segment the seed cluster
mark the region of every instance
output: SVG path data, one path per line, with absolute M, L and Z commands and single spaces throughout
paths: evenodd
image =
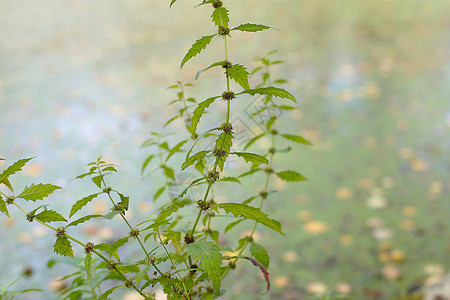
M 136 239 L 139 235 L 139 229 L 134 229 L 130 231 L 129 234 L 130 237 L 135 237 Z
M 219 35 L 224 36 L 229 35 L 230 29 L 228 27 L 220 26 L 219 25 L 218 33 Z
M 56 235 L 58 238 L 62 238 L 65 237 L 65 228 L 63 227 L 59 227 L 58 229 L 57 227 Z
M 222 149 L 215 147 L 213 151 L 213 154 L 217 157 L 219 158 L 224 156 L 226 155 L 226 151 Z
M 224 131 L 225 132 L 229 133 L 232 132 L 233 128 L 231 124 L 229 123 L 223 123 L 222 125 L 221 123 L 220 129 Z
M 194 238 L 191 234 L 187 233 L 184 238 L 185 243 L 188 244 L 195 242 L 195 240 Z
M 85 249 L 85 253 L 87 254 L 93 251 L 94 249 L 94 244 L 95 243 L 89 242 L 87 243 L 86 244 Z
M 235 96 L 234 92 L 229 91 L 225 91 L 224 93 L 223 91 L 222 98 L 225 100 L 231 100 L 235 98 Z
M 197 203 L 198 207 L 202 210 L 204 211 L 208 210 L 211 206 L 211 204 L 212 203 L 208 202 L 202 200 L 199 200 Z
M 231 62 L 227 61 L 225 61 L 225 63 L 221 66 L 226 69 L 230 69 L 232 66 Z
M 218 0 L 212 4 L 214 8 L 217 8 L 222 7 L 223 4 L 222 1 Z
M 207 176 L 208 181 L 213 182 L 217 181 L 218 180 L 220 176 L 219 177 L 219 172 L 217 171 L 210 171 Z

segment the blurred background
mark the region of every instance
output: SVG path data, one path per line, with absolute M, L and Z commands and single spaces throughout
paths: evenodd
M 265 286 L 257 270 L 245 262 L 223 283 L 228 292 L 223 299 L 296 299 L 333 292 L 353 295 L 354 299 L 397 299 L 413 286 L 438 282 L 450 271 L 450 51 L 450 6 L 447 0 L 420 1 L 416 0 L 271 0 L 223 0 L 230 12 L 231 26 L 249 22 L 269 25 L 279 29 L 256 34 L 234 33 L 229 43 L 230 60 L 255 68 L 254 57 L 277 49 L 276 58 L 286 62 L 271 69 L 273 76 L 290 80 L 284 87 L 297 97 L 299 110 L 286 115 L 296 122 L 284 122 L 283 131 L 304 136 L 315 144 L 310 147 L 296 147 L 276 162 L 279 168 L 294 167 L 310 180 L 305 182 L 287 184 L 275 181 L 273 185 L 282 192 L 266 202 L 264 210 L 282 221 L 287 238 L 259 228 L 256 238 L 271 252 L 272 292 L 262 297 Z M 1 167 L 20 158 L 35 156 L 21 175 L 15 175 L 11 180 L 17 190 L 32 182 L 52 183 L 62 186 L 47 202 L 67 215 L 72 204 L 83 196 L 95 192 L 95 186 L 87 180 L 71 180 L 87 170 L 86 164 L 100 156 L 119 165 L 120 173 L 110 178 L 111 185 L 131 196 L 132 210 L 129 216 L 135 224 L 145 219 L 163 202 L 152 203 L 153 193 L 161 183 L 156 175 L 141 179 L 140 168 L 149 151 L 140 147 L 151 131 L 160 131 L 173 112 L 165 108 L 167 103 L 176 98 L 176 92 L 165 88 L 179 80 L 196 84 L 186 92 L 199 101 L 222 92 L 224 85 L 222 72 L 212 71 L 195 81 L 195 72 L 223 58 L 223 45 L 215 42 L 180 71 L 180 62 L 192 43 L 201 36 L 214 33 L 209 7 L 192 8 L 197 2 L 180 0 L 169 10 L 169 0 L 40 0 L 0 0 L 0 157 L 6 158 Z M 56 299 L 54 281 L 59 271 L 68 274 L 72 269 L 59 264 L 48 270 L 47 261 L 52 258 L 54 235 L 36 224 L 29 224 L 19 212 L 12 211 L 10 219 L 0 216 L 0 284 L 6 284 L 21 275 L 27 267 L 33 270 L 32 276 L 16 287 L 40 287 L 45 292 L 31 294 L 21 299 Z M 79 235 L 95 241 L 106 241 L 121 231 L 128 233 L 119 222 L 100 222 L 84 226 Z M 88 209 L 98 213 L 108 210 L 106 199 L 100 199 Z M 238 195 L 243 200 L 254 187 L 245 186 L 222 198 Z M 164 132 L 183 130 L 182 124 L 176 123 Z M 217 119 L 209 117 L 201 127 L 217 123 Z M 258 145 L 264 148 L 267 142 L 262 139 Z M 123 298 L 135 299 L 130 293 Z

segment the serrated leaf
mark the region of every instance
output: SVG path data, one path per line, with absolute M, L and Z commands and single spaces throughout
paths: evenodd
M 38 200 L 42 200 L 46 197 L 53 193 L 56 189 L 61 189 L 61 187 L 50 184 L 43 184 L 41 183 L 36 185 L 32 184 L 30 187 L 26 186 L 24 190 L 22 192 L 17 198 L 21 198 L 27 200 L 35 201 Z
M 281 225 L 278 221 L 271 219 L 264 213 L 258 208 L 252 207 L 247 205 L 236 203 L 224 203 L 216 205 L 220 208 L 224 209 L 228 213 L 232 213 L 236 217 L 242 216 L 247 219 L 251 219 L 284 235 L 286 235 L 282 232 Z
M 191 47 L 186 54 L 181 63 L 181 68 L 183 67 L 185 63 L 194 57 L 198 54 L 204 49 L 206 48 L 206 47 L 217 34 L 212 34 L 214 35 L 204 36 L 196 41 Z
M 64 227 L 68 228 L 66 227 L 76 226 L 80 224 L 90 220 L 94 218 L 104 217 L 103 216 L 103 215 L 96 214 L 94 215 L 88 215 L 80 218 L 70 223 L 66 226 Z
M 299 143 L 305 144 L 308 145 L 312 145 L 312 143 L 300 136 L 288 134 L 282 134 L 280 135 L 286 139 Z
M 270 260 L 270 256 L 268 254 L 267 250 L 261 245 L 257 243 L 253 242 L 252 241 L 250 248 L 251 255 L 257 260 L 266 268 L 268 268 Z
M 196 81 L 202 73 L 214 67 L 218 66 L 222 66 L 225 62 L 226 61 L 222 61 L 214 63 L 207 67 L 197 72 L 195 77 Z
M 211 151 L 200 151 L 191 156 L 186 158 L 185 162 L 183 162 L 181 169 L 183 170 L 190 166 L 196 162 L 203 159 L 203 158 L 206 154 L 210 152 Z
M 114 291 L 117 289 L 122 288 L 123 286 L 123 285 L 121 286 L 117 286 L 109 289 L 102 294 L 98 299 L 99 300 L 107 300 L 109 295 Z M 172 3 L 176 1 L 177 0 L 172 0 Z
M 250 89 L 248 78 L 249 74 L 245 66 L 238 64 L 233 64 L 227 71 L 230 78 L 232 79 L 243 88 L 247 90 L 248 89 Z
M 14 174 L 22 170 L 23 166 L 29 161 L 35 157 L 32 158 L 20 159 L 5 169 L 0 175 L 0 182 L 3 181 L 4 178 L 8 178 L 9 176 Z
M 219 26 L 228 27 L 229 19 L 229 11 L 224 7 L 217 7 L 213 12 L 211 16 L 213 23 L 217 26 Z
M 6 203 L 3 199 L 1 195 L 0 196 L 0 211 L 4 213 L 5 215 L 9 217 L 9 214 Z
M 276 173 L 277 176 L 281 179 L 285 181 L 304 181 L 308 179 L 306 178 L 299 173 L 295 171 L 289 170 L 285 170 L 287 171 L 281 171 Z
M 257 24 L 245 23 L 247 24 L 242 24 L 230 30 L 231 31 L 235 30 L 239 30 L 245 32 L 254 32 L 261 31 L 272 28 L 272 27 L 267 26 L 265 25 Z
M 115 257 L 119 262 L 120 260 L 120 258 L 117 251 L 113 246 L 109 244 L 102 243 L 94 246 L 94 248 L 99 250 L 102 251 L 106 252 L 110 255 Z
M 41 221 L 42 222 L 47 223 L 59 221 L 67 221 L 64 217 L 57 212 L 53 210 L 45 210 L 35 216 L 37 220 Z
M 195 134 L 196 129 L 199 122 L 206 108 L 208 108 L 214 101 L 220 97 L 221 96 L 216 96 L 207 99 L 199 103 L 193 113 L 191 123 L 192 134 Z
M 123 207 L 125 211 L 127 211 L 129 207 L 129 198 L 128 196 L 124 196 L 124 195 L 117 191 L 115 191 L 119 196 L 121 200 L 122 207 Z
M 187 253 L 195 260 L 199 260 L 199 265 L 204 271 L 208 276 L 213 285 L 214 289 L 216 290 L 216 294 L 219 294 L 222 271 L 221 267 L 222 263 L 221 258 L 221 254 L 219 248 L 214 243 L 205 241 L 196 241 L 196 242 L 188 244 L 187 248 Z
M 249 94 L 253 96 L 253 95 L 258 94 L 264 95 L 273 96 L 281 98 L 288 99 L 296 103 L 297 102 L 294 96 L 287 91 L 281 88 L 277 88 L 272 86 L 268 87 L 264 87 L 253 89 L 249 89 L 239 93 L 236 95 L 245 94 Z
M 71 211 L 69 215 L 69 219 L 71 217 L 83 207 L 99 195 L 101 193 L 97 193 L 85 197 L 82 199 L 77 201 L 72 207 Z
M 145 266 L 145 267 L 141 269 L 139 273 L 137 273 L 134 279 L 135 283 L 136 281 L 136 286 L 139 286 L 140 282 L 145 278 L 149 279 L 148 278 L 148 272 L 150 268 L 148 267 L 150 266 Z
M 93 261 L 92 254 L 93 253 L 87 253 L 87 254 L 84 261 L 85 268 L 87 276 L 87 280 L 90 281 L 92 266 Z
M 58 237 L 54 245 L 54 252 L 62 256 L 68 256 L 74 258 L 73 250 L 70 242 L 67 237 Z
M 268 164 L 269 162 L 266 158 L 258 154 L 253 153 L 241 152 L 230 152 L 230 154 L 236 155 L 243 158 L 246 162 L 250 162 L 254 164 L 252 165 L 256 167 L 259 166 L 261 164 Z
M 217 157 L 217 161 L 218 165 L 223 172 L 223 170 L 224 164 L 228 156 L 232 145 L 232 141 L 234 137 L 232 132 L 228 133 L 227 132 L 223 132 L 217 139 L 215 144 L 215 148 L 221 149 L 225 151 L 225 155 L 220 157 Z
M 112 246 L 113 249 L 117 250 L 121 247 L 126 243 L 127 243 L 130 237 L 131 236 L 127 236 L 125 237 L 120 239 L 113 243 Z

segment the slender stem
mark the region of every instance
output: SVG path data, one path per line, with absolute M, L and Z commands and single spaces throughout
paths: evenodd
M 157 234 L 161 244 L 163 247 L 168 256 L 171 263 L 175 271 L 178 275 L 180 278 L 180 280 L 182 283 L 186 297 L 189 299 L 190 299 L 189 292 L 188 292 L 186 287 L 184 281 L 182 280 L 183 278 L 177 269 L 176 266 L 173 261 L 170 254 L 167 249 L 160 235 L 159 231 L 158 229 Z
M 69 234 L 65 233 L 64 236 L 85 248 L 86 248 L 86 244 L 83 243 Z M 46 227 L 58 233 L 58 229 L 39 220 L 36 220 L 37 222 Z M 95 249 L 91 251 L 94 253 L 106 262 L 109 263 L 110 261 L 104 256 L 96 250 Z M 113 266 L 113 269 L 122 277 L 124 281 L 128 281 L 128 278 L 115 266 Z M 134 283 L 133 282 L 132 286 L 136 291 L 146 299 L 149 299 L 145 294 L 138 289 Z M 18 208 L 26 215 L 28 215 L 28 213 L 19 205 L 15 202 L 12 203 Z
M 143 250 L 146 256 L 146 258 L 149 258 L 150 255 L 149 254 L 138 235 L 135 237 Z M 123 212 L 121 212 L 120 215 L 130 229 L 130 230 L 134 230 L 134 229 L 128 221 L 125 216 Z M 102 182 L 104 186 L 105 189 L 109 188 L 108 187 L 104 178 L 104 177 L 101 172 L 99 164 L 98 167 L 99 173 L 102 177 Z M 115 207 L 116 204 L 113 199 L 110 192 L 105 193 L 107 194 L 110 200 Z M 155 263 L 152 263 L 152 265 L 159 274 L 160 272 L 160 275 L 163 275 L 162 271 L 157 267 Z

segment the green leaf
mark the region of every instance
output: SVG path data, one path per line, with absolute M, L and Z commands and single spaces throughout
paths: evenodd
M 248 80 L 248 76 L 249 74 L 245 66 L 238 64 L 234 64 L 227 70 L 230 78 L 232 79 L 246 90 L 250 88 Z
M 100 188 L 101 188 L 101 184 L 103 179 L 103 175 L 99 175 L 97 176 L 91 178 L 93 179 L 91 179 L 94 183 L 95 184 Z
M 155 193 L 153 200 L 157 200 L 157 198 L 159 198 L 165 190 L 166 188 L 166 186 L 163 186 L 159 188 Z
M 213 12 L 211 16 L 213 23 L 217 26 L 219 26 L 228 27 L 229 19 L 229 12 L 226 8 L 222 7 L 217 7 Z
M 266 158 L 258 154 L 253 153 L 241 152 L 230 152 L 230 154 L 236 155 L 243 158 L 247 163 L 250 162 L 256 167 L 264 163 L 264 164 L 268 164 L 269 162 Z
M 109 244 L 102 243 L 94 246 L 94 248 L 99 250 L 102 251 L 106 252 L 110 255 L 115 257 L 119 262 L 120 260 L 120 258 L 117 251 L 113 246 Z
M 54 252 L 62 256 L 68 256 L 74 258 L 73 250 L 70 242 L 67 237 L 58 237 L 54 245 Z
M 185 162 L 182 164 L 182 168 L 181 169 L 183 170 L 190 166 L 196 162 L 203 159 L 203 158 L 206 154 L 210 152 L 211 151 L 200 151 L 191 156 L 186 158 Z
M 72 207 L 71 211 L 69 215 L 69 219 L 71 217 L 83 207 L 99 195 L 101 193 L 97 193 L 85 197 L 82 199 L 77 201 Z
M 139 273 L 137 273 L 134 279 L 136 286 L 139 286 L 140 282 L 145 278 L 147 278 L 148 281 L 148 276 L 149 266 L 145 266 L 145 267 L 141 269 Z
M 222 66 L 225 62 L 226 61 L 219 61 L 221 62 L 217 62 L 212 64 L 206 68 L 203 69 L 197 72 L 195 77 L 196 81 L 202 73 L 214 67 L 218 66 Z
M 165 160 L 166 161 L 168 161 L 170 157 L 174 155 L 175 153 L 180 152 L 181 152 L 180 150 L 183 145 L 188 141 L 186 140 L 184 140 L 180 142 L 171 149 L 168 154 Z
M 225 234 L 227 232 L 243 221 L 246 219 L 240 219 L 238 220 L 228 224 L 225 228 L 224 230 Z
M 181 68 L 183 67 L 185 63 L 198 54 L 204 49 L 206 48 L 206 47 L 217 34 L 212 34 L 214 35 L 204 36 L 196 41 L 191 47 L 186 54 L 181 63 Z
M 84 263 L 86 271 L 87 276 L 87 280 L 90 281 L 92 267 L 93 259 L 92 257 L 92 253 L 87 253 L 86 257 L 85 258 Z
M 125 211 L 127 211 L 129 207 L 129 197 L 125 196 L 119 192 L 117 191 L 115 191 L 119 196 L 121 200 L 122 207 L 123 207 Z
M 170 7 L 172 7 L 172 5 L 178 0 L 172 0 L 170 4 Z
M 224 164 L 229 154 L 230 149 L 232 145 L 232 141 L 234 137 L 232 133 L 223 132 L 218 138 L 216 141 L 215 146 L 216 148 L 221 149 L 225 151 L 225 155 L 217 158 L 218 165 L 223 172 L 223 170 Z
M 252 24 L 248 23 L 246 24 L 242 24 L 230 30 L 231 31 L 235 30 L 239 30 L 245 32 L 254 32 L 261 31 L 272 28 L 268 26 L 259 24 Z
M 80 218 L 68 224 L 66 227 L 76 226 L 80 224 L 90 220 L 94 218 L 104 217 L 103 216 L 103 215 L 96 214 L 94 215 L 88 215 Z
M 268 268 L 270 260 L 270 256 L 268 254 L 267 250 L 261 245 L 257 243 L 253 242 L 252 242 L 250 247 L 251 255 L 257 260 L 266 268 Z
M 127 236 L 125 237 L 120 239 L 113 243 L 112 246 L 115 250 L 117 250 L 121 247 L 126 243 L 127 243 L 130 237 L 131 236 Z
M 259 139 L 265 135 L 267 133 L 263 133 L 254 137 L 249 141 L 247 143 L 244 148 L 244 150 L 248 149 L 249 147 Z
M 224 177 L 222 178 L 218 181 L 222 181 L 235 182 L 241 184 L 242 184 L 240 180 L 238 178 L 234 177 Z
M 43 184 L 41 183 L 36 185 L 32 184 L 30 187 L 26 186 L 24 190 L 22 192 L 17 198 L 21 198 L 27 200 L 35 201 L 38 200 L 42 200 L 46 197 L 53 193 L 56 189 L 61 189 L 61 187 L 50 184 Z
M 162 164 L 164 165 L 159 166 L 163 169 L 165 175 L 169 178 L 175 180 L 175 175 L 174 170 L 166 165 Z
M 197 241 L 188 245 L 187 253 L 195 260 L 199 260 L 199 265 L 204 271 L 208 276 L 214 287 L 216 294 L 219 294 L 222 271 L 221 267 L 222 263 L 221 258 L 221 254 L 219 248 L 214 243 L 205 241 Z
M 286 171 L 277 172 L 276 175 L 281 179 L 285 181 L 304 181 L 308 179 L 306 178 L 299 173 L 295 171 L 290 170 L 286 170 Z
M 59 221 L 67 221 L 64 217 L 57 212 L 53 210 L 45 210 L 35 216 L 36 218 L 37 219 L 42 222 L 47 223 Z
M 117 286 L 109 289 L 102 294 L 98 299 L 99 300 L 107 300 L 109 295 L 114 291 L 117 289 L 122 288 L 123 286 L 123 285 L 121 286 Z M 172 3 L 176 1 L 177 0 L 172 0 Z
M 6 203 L 3 199 L 1 195 L 0 196 L 0 211 L 4 213 L 5 215 L 9 217 L 9 213 L 7 208 Z
M 294 96 L 287 91 L 281 88 L 277 88 L 272 86 L 268 87 L 264 87 L 253 89 L 249 89 L 237 94 L 237 95 L 244 94 L 248 94 L 253 95 L 258 94 L 272 96 L 288 99 L 296 103 L 297 102 Z
M 24 165 L 29 161 L 34 158 L 35 157 L 31 158 L 21 159 L 14 163 L 3 171 L 0 175 L 0 182 L 2 182 L 4 178 L 8 178 L 9 176 L 14 174 L 17 172 L 21 171 Z
M 300 143 L 308 145 L 312 145 L 312 143 L 300 136 L 288 134 L 282 134 L 280 135 L 286 139 L 293 141 L 297 143 Z
M 10 191 L 14 193 L 13 187 L 12 186 L 8 178 L 2 178 L 4 179 L 0 180 L 0 184 L 4 184 Z
M 228 213 L 232 213 L 236 217 L 242 216 L 247 219 L 251 219 L 282 234 L 286 235 L 282 232 L 281 225 L 278 221 L 271 219 L 264 213 L 258 208 L 252 207 L 247 205 L 236 203 L 223 203 L 218 205 L 218 207 L 224 209 Z
M 192 134 L 195 134 L 196 129 L 199 122 L 206 108 L 208 108 L 214 101 L 220 97 L 221 96 L 216 96 L 207 99 L 199 103 L 193 113 L 191 123 Z

